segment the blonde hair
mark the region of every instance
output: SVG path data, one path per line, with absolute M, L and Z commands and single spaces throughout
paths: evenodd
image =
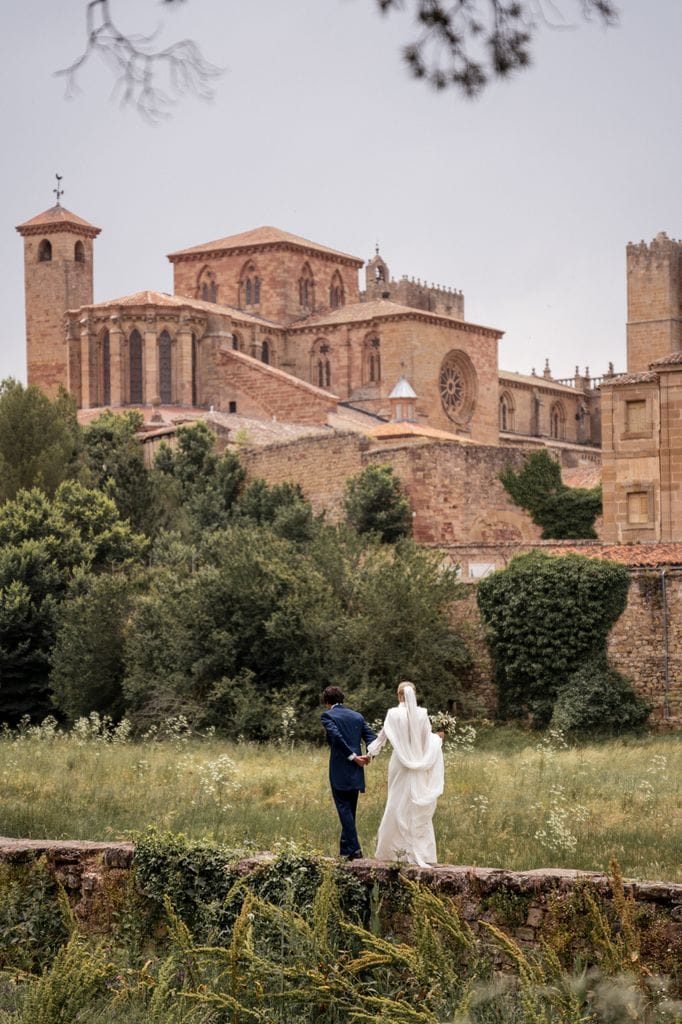
M 399 699 L 403 695 L 405 690 L 410 686 L 415 692 L 416 697 L 416 688 L 414 684 L 410 681 L 403 681 L 398 685 L 397 692 Z

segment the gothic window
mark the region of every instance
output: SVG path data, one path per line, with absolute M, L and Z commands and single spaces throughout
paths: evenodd
M 316 342 L 313 347 L 312 360 L 312 372 L 311 379 L 313 383 L 322 388 L 331 388 L 331 361 L 330 356 L 331 350 L 329 344 L 323 339 Z
M 218 287 L 214 273 L 209 267 L 205 266 L 201 271 L 197 280 L 197 286 L 196 297 L 204 301 L 217 302 L 218 294 Z
M 143 377 L 142 338 L 138 330 L 134 329 L 130 334 L 128 346 L 129 352 L 129 379 L 130 383 L 129 392 L 129 400 L 131 404 L 141 404 L 143 401 Z
M 38 249 L 38 262 L 48 262 L 52 260 L 52 243 L 47 239 L 43 239 L 40 243 Z
M 261 359 L 264 363 L 269 364 L 271 360 L 271 343 L 267 338 L 262 342 L 261 351 Z
M 232 335 L 232 349 L 236 351 L 243 351 L 243 344 L 240 336 L 236 331 Z
M 303 266 L 299 282 L 299 304 L 303 309 L 310 310 L 314 309 L 314 280 L 311 268 L 307 262 Z
M 470 420 L 475 407 L 477 383 L 474 367 L 466 353 L 458 350 L 451 350 L 442 361 L 439 376 L 439 385 L 442 407 L 449 419 L 460 426 L 465 426 Z
M 74 258 L 75 262 L 84 263 L 85 261 L 85 249 L 82 241 L 78 240 L 75 244 L 74 249 Z
M 365 341 L 365 380 L 369 383 L 379 383 L 381 379 L 380 340 L 377 336 L 372 336 Z
M 111 404 L 111 384 L 110 361 L 110 337 L 109 332 L 105 330 L 101 338 L 100 359 L 100 366 L 101 404 L 106 406 Z
M 192 332 L 191 339 L 191 384 L 192 406 L 198 406 L 198 340 L 196 335 Z
M 166 405 L 171 404 L 173 399 L 172 392 L 172 345 L 170 336 L 167 330 L 163 330 L 159 336 L 158 341 L 158 366 L 159 396 L 162 404 Z
M 330 288 L 330 293 L 329 304 L 332 309 L 338 308 L 344 305 L 345 298 L 344 293 L 343 281 L 339 272 L 337 270 L 332 277 Z
M 259 305 L 261 300 L 261 281 L 255 263 L 250 260 L 243 267 L 240 276 L 239 284 L 240 306 L 244 306 Z
M 509 392 L 505 391 L 500 395 L 499 402 L 499 429 L 502 431 L 514 431 L 514 405 L 512 397 Z
M 552 406 L 550 412 L 550 434 L 552 438 L 559 440 L 565 439 L 565 412 L 563 406 L 560 402 L 555 402 Z

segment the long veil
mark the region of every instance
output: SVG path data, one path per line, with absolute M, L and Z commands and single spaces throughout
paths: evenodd
M 419 805 L 426 806 L 434 803 L 443 790 L 443 774 L 442 745 L 439 737 L 432 732 L 426 711 L 418 707 L 414 686 L 404 687 L 404 714 L 398 707 L 392 710 L 398 713 L 386 715 L 384 730 L 397 758 L 404 767 L 410 771 L 411 795 L 414 802 Z

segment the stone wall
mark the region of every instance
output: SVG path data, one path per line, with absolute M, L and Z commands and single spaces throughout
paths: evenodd
M 628 312 L 627 335 L 627 369 L 630 374 L 645 371 L 653 361 L 682 348 L 682 241 L 668 238 L 664 231 L 648 244 L 643 242 L 627 245 L 627 296 Z
M 510 502 L 499 478 L 499 471 L 508 464 L 519 470 L 525 458 L 523 450 L 452 442 L 423 442 L 395 444 L 374 443 L 362 435 L 337 434 L 327 439 L 307 438 L 286 444 L 245 452 L 242 457 L 249 477 L 263 477 L 270 485 L 290 480 L 298 482 L 316 512 L 325 512 L 329 521 L 338 521 L 342 516 L 342 502 L 347 479 L 370 464 L 389 464 L 404 485 L 413 507 L 413 535 L 418 541 L 447 544 L 465 537 L 475 542 L 534 542 L 541 534 L 525 512 Z
M 453 898 L 461 916 L 485 942 L 487 935 L 484 923 L 494 923 L 524 947 L 538 947 L 547 931 L 556 926 L 563 905 L 570 908 L 571 898 L 586 889 L 607 912 L 615 910 L 614 887 L 612 879 L 602 874 L 548 868 L 523 872 L 514 872 L 496 868 L 441 865 L 425 869 L 365 859 L 344 864 L 344 868 L 369 887 L 393 889 L 400 875 Z M 19 865 L 43 856 L 49 870 L 63 885 L 76 914 L 86 929 L 105 932 L 111 924 L 111 895 L 125 886 L 134 864 L 134 847 L 130 844 L 10 839 L 0 838 L 0 862 Z M 682 946 L 682 884 L 658 881 L 624 880 L 625 895 L 645 937 L 650 926 L 652 936 L 664 937 L 664 948 L 674 955 Z M 236 867 L 245 876 L 261 869 L 275 858 L 272 854 L 262 853 L 240 862 Z M 387 925 L 400 927 L 400 922 L 388 920 Z

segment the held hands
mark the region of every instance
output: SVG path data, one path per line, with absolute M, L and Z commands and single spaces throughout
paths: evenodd
M 354 759 L 355 763 L 363 767 L 364 767 L 370 763 L 372 759 L 367 753 L 366 755 L 356 755 Z

